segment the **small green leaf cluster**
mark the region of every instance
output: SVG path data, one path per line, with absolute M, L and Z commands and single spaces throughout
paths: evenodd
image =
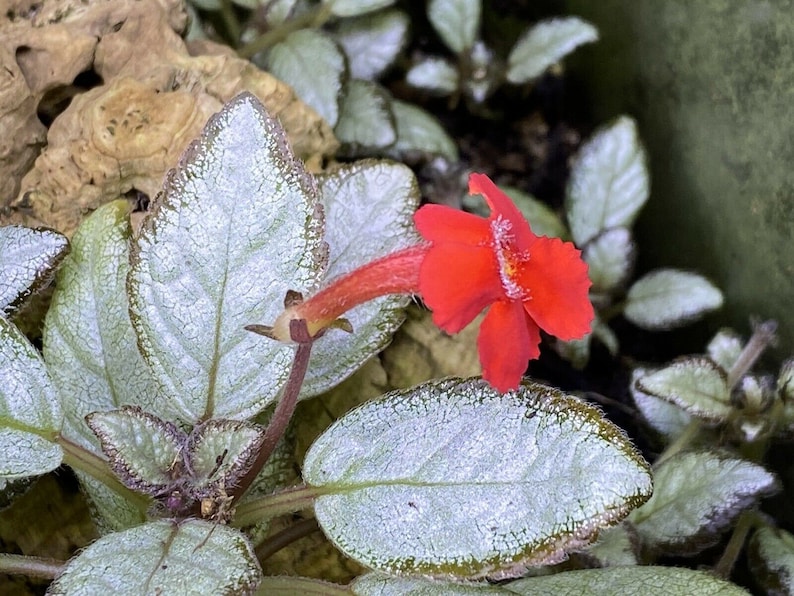
M 365 159 L 314 178 L 292 154 L 280 125 L 251 94 L 242 94 L 211 119 L 167 179 L 139 233 L 133 234 L 124 200 L 106 204 L 85 220 L 70 242 L 58 234 L 11 227 L 0 232 L 4 314 L 61 262 L 39 352 L 4 315 L 0 319 L 0 473 L 5 483 L 45 473 L 64 463 L 75 469 L 103 536 L 67 562 L 49 561 L 52 594 L 115 593 L 249 593 L 285 578 L 264 579 L 254 548 L 263 544 L 267 523 L 276 516 L 311 508 L 325 534 L 342 552 L 379 573 L 368 581 L 392 583 L 402 576 L 436 589 L 426 578 L 453 582 L 451 590 L 490 589 L 477 581 L 518 578 L 528 567 L 557 563 L 593 541 L 651 497 L 651 470 L 623 432 L 584 401 L 533 381 L 503 395 L 479 379 L 442 379 L 387 394 L 344 415 L 315 441 L 305 457 L 302 484 L 287 485 L 279 448 L 297 402 L 336 386 L 388 343 L 401 321 L 408 296 L 384 296 L 348 311 L 350 334 L 334 329 L 316 338 L 292 337 L 296 347 L 247 332 L 250 323 L 273 321 L 283 309 L 285 296 L 315 292 L 328 280 L 418 241 L 411 219 L 419 201 L 416 181 L 407 166 Z M 0 554 L 0 570 L 26 572 L 34 564 L 26 558 Z M 290 594 L 311 580 L 298 578 L 284 589 Z M 356 593 L 374 593 L 363 580 Z
M 790 440 L 794 431 L 793 382 L 794 359 L 785 361 L 776 376 L 754 372 L 754 364 L 765 348 L 773 342 L 776 326 L 772 320 L 757 325 L 749 341 L 744 342 L 734 330 L 722 329 L 709 342 L 705 354 L 682 357 L 660 368 L 638 368 L 634 371 L 631 390 L 634 401 L 650 429 L 668 445 L 654 466 L 655 493 L 650 500 L 631 514 L 625 523 L 634 527 L 646 548 L 646 554 L 695 554 L 717 543 L 725 532 L 733 527 L 733 535 L 716 569 L 725 576 L 729 573 L 748 535 L 753 532 L 747 550 L 755 582 L 769 593 L 790 593 L 794 584 L 794 548 L 791 534 L 774 526 L 772 520 L 754 511 L 760 498 L 776 492 L 780 486 L 775 477 L 762 466 L 764 456 L 773 441 Z
M 525 30 L 504 59 L 498 57 L 496 52 L 480 38 L 482 0 L 429 0 L 426 13 L 431 24 L 453 57 L 423 56 L 415 60 L 406 75 L 407 82 L 414 87 L 442 96 L 463 97 L 466 102 L 475 107 L 481 105 L 504 83 L 521 84 L 533 82 L 579 46 L 599 39 L 597 30 L 590 24 L 576 17 L 555 18 L 542 21 Z
M 588 266 L 592 283 L 590 298 L 597 312 L 591 334 L 580 340 L 554 343 L 556 350 L 577 367 L 583 367 L 589 360 L 592 340 L 596 339 L 603 343 L 614 356 L 619 350 L 618 338 L 607 323 L 620 313 L 636 326 L 649 330 L 665 330 L 685 325 L 722 306 L 722 292 L 700 274 L 674 269 L 653 270 L 631 282 L 637 252 L 631 229 L 642 208 L 649 198 L 650 180 L 645 152 L 638 137 L 636 124 L 630 117 L 622 116 L 598 131 L 581 146 L 573 162 L 565 194 L 564 220 L 538 200 L 516 189 L 505 189 L 527 218 L 535 234 L 560 237 L 575 242 Z M 469 200 L 467 206 L 477 207 Z

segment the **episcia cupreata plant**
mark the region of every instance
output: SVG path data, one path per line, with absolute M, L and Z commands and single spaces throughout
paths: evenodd
M 249 325 L 274 321 L 296 291 L 308 297 L 332 278 L 417 241 L 411 218 L 418 204 L 416 181 L 404 165 L 370 160 L 343 166 L 314 179 L 292 155 L 280 126 L 251 94 L 242 94 L 212 118 L 169 176 L 139 236 L 132 236 L 125 202 L 106 204 L 87 219 L 72 240 L 45 323 L 42 356 L 5 316 L 0 317 L 0 474 L 6 483 L 45 473 L 64 463 L 77 471 L 103 536 L 66 563 L 0 555 L 1 569 L 52 576 L 49 594 L 125 593 L 315 593 L 396 594 L 418 589 L 430 594 L 535 593 L 547 578 L 523 579 L 492 588 L 484 580 L 518 578 L 528 567 L 553 564 L 587 545 L 651 497 L 650 468 L 620 430 L 582 400 L 530 380 L 503 394 L 480 379 L 438 378 L 409 389 L 389 393 L 344 415 L 316 440 L 304 458 L 301 485 L 285 486 L 279 471 L 279 444 L 296 401 L 317 395 L 342 381 L 385 345 L 401 322 L 407 296 L 383 296 L 348 311 L 344 325 L 353 332 L 331 329 L 313 339 L 301 319 L 289 323 L 293 346 L 246 331 Z M 343 553 L 373 570 L 346 587 L 301 578 L 263 577 L 253 546 L 266 540 L 266 524 L 276 516 L 312 507 L 323 532 Z M 42 247 L 20 249 L 22 267 L 14 268 L 6 255 L 24 245 L 27 231 L 9 226 L 0 237 L 4 313 L 63 257 L 67 243 L 55 233 L 42 233 Z M 664 584 L 665 576 L 679 585 L 723 585 L 699 572 L 637 567 L 614 576 L 620 585 Z M 581 586 L 606 581 L 578 571 L 555 580 Z

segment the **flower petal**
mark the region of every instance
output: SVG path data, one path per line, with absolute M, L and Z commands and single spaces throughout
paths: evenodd
M 431 242 L 447 242 L 480 245 L 490 242 L 491 234 L 489 222 L 485 218 L 443 205 L 423 205 L 414 215 L 414 222 L 423 238 Z
M 484 174 L 472 173 L 469 178 L 469 194 L 479 194 L 484 197 L 492 211 L 490 219 L 494 220 L 500 217 L 511 223 L 511 232 L 513 236 L 516 248 L 518 252 L 529 250 L 537 237 L 531 230 L 530 225 L 526 219 L 510 198 L 494 184 L 492 180 Z
M 520 302 L 514 301 L 497 301 L 490 307 L 482 323 L 478 338 L 478 349 L 483 372 L 483 378 L 499 391 L 503 393 L 517 388 L 530 360 L 539 356 L 540 331 L 524 310 Z
M 469 246 L 462 244 L 442 244 L 431 246 L 421 266 L 419 281 L 420 293 L 426 304 L 433 312 L 433 320 L 436 325 L 448 333 L 457 333 L 488 305 L 496 300 L 504 298 L 504 293 L 498 273 L 498 266 L 493 252 L 489 247 Z
M 518 279 L 519 285 L 529 291 L 529 299 L 524 301 L 524 309 L 544 331 L 566 341 L 583 337 L 590 331 L 594 313 L 588 294 L 591 283 L 586 265 L 580 256 L 581 252 L 568 242 L 564 242 L 557 238 L 539 237 L 533 245 L 529 260 L 523 264 Z

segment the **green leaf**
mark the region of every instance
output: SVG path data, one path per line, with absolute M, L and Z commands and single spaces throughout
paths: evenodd
M 596 134 L 581 147 L 572 168 L 566 191 L 566 212 L 574 241 L 580 248 L 604 230 L 617 227 L 631 227 L 637 215 L 649 197 L 649 176 L 645 152 L 639 141 L 635 123 L 631 118 L 624 116 Z
M 654 495 L 642 506 L 631 513 L 629 519 L 646 545 L 658 551 L 673 553 L 678 556 L 696 553 L 717 542 L 722 532 L 729 528 L 740 513 L 753 506 L 763 497 L 773 494 L 777 488 L 775 477 L 759 465 L 723 454 L 704 452 L 687 452 L 670 458 L 654 469 Z
M 636 531 L 630 523 L 625 521 L 620 524 L 599 533 L 598 540 L 584 551 L 578 554 L 588 562 L 588 566 L 599 567 L 626 566 L 638 564 L 639 540 Z
M 564 224 L 558 215 L 549 206 L 530 195 L 512 187 L 505 187 L 499 186 L 514 202 L 530 225 L 533 232 L 539 236 L 555 237 L 567 239 L 569 234 Z
M 129 267 L 129 239 L 131 232 L 128 217 L 129 208 L 126 201 L 115 201 L 101 207 L 83 221 L 73 238 L 71 252 L 57 276 L 56 288 L 45 322 L 43 336 L 43 352 L 49 371 L 64 407 L 65 419 L 63 434 L 87 449 L 99 453 L 99 447 L 95 436 L 85 423 L 85 416 L 91 412 L 114 410 L 123 405 L 139 405 L 158 414 L 157 404 L 162 403 L 161 394 L 137 348 L 137 341 L 130 320 L 126 284 Z
M 75 470 L 81 486 L 89 502 L 92 519 L 97 527 L 99 533 L 103 535 L 112 532 L 120 531 L 137 526 L 146 521 L 145 513 L 135 505 L 110 488 L 106 484 L 79 470 Z
M 430 22 L 444 42 L 453 52 L 459 54 L 472 47 L 477 39 L 481 16 L 481 0 L 430 0 L 427 7 L 427 12 Z
M 794 594 L 794 535 L 784 530 L 778 528 L 762 527 L 755 532 L 749 544 L 748 555 L 753 576 L 755 580 L 764 590 L 765 594 Z
M 288 289 L 307 294 L 316 286 L 326 259 L 316 185 L 290 151 L 283 130 L 254 96 L 246 93 L 237 97 L 208 122 L 200 139 L 188 149 L 178 168 L 171 173 L 133 253 L 129 282 L 132 319 L 143 355 L 168 396 L 159 408 L 172 414 L 160 417 L 193 423 L 210 418 L 246 419 L 273 402 L 290 372 L 293 348 L 245 331 L 245 324 L 273 322 L 282 309 Z
M 61 448 L 54 441 L 62 423 L 62 413 L 61 406 L 41 356 L 16 326 L 0 315 L 0 454 L 0 477 L 18 478 L 46 473 L 59 466 L 63 456 Z
M 381 75 L 395 60 L 406 43 L 409 20 L 406 14 L 395 9 L 350 19 L 343 19 L 336 32 L 335 38 L 342 48 L 346 56 L 350 75 L 352 79 L 372 80 Z
M 52 273 L 59 265 L 68 252 L 69 244 L 66 237 L 52 230 L 27 228 L 22 226 L 11 225 L 0 227 L 0 313 L 9 315 L 30 295 L 36 292 L 48 282 Z
M 391 393 L 352 411 L 332 425 L 311 447 L 304 462 L 304 479 L 308 484 L 325 489 L 315 504 L 316 519 L 334 544 L 344 553 L 371 568 L 395 574 L 417 574 L 442 578 L 481 577 L 507 578 L 520 574 L 525 567 L 562 561 L 570 550 L 580 548 L 594 539 L 600 529 L 615 523 L 646 499 L 652 490 L 649 469 L 622 432 L 591 406 L 551 388 L 533 382 L 502 396 L 481 380 L 446 379 Z
M 188 592 L 198 594 L 240 594 L 253 592 L 261 578 L 261 570 L 248 540 L 238 531 L 226 526 L 197 520 L 175 521 L 161 520 L 102 537 L 70 560 L 64 571 L 48 588 L 49 595 L 108 594 L 178 594 Z
M 702 317 L 706 313 L 720 308 L 724 302 L 722 292 L 705 278 L 697 274 L 673 269 L 658 269 L 647 274 L 633 284 L 627 294 L 624 314 L 628 320 L 645 329 L 656 330 L 678 327 Z
M 589 23 L 576 17 L 549 19 L 538 23 L 526 31 L 519 39 L 508 56 L 507 80 L 515 84 L 527 82 L 540 76 L 551 66 L 583 44 L 596 41 L 599 37 L 596 28 Z
M 676 405 L 692 415 L 710 423 L 724 422 L 733 410 L 725 372 L 706 356 L 681 357 L 667 367 L 640 377 L 635 383 L 638 390 Z
M 339 141 L 346 145 L 348 153 L 367 152 L 390 145 L 396 140 L 396 132 L 390 109 L 388 95 L 381 87 L 368 81 L 350 80 L 346 86 L 346 92 L 342 100 L 339 118 L 334 131 Z
M 317 31 L 306 28 L 292 33 L 282 42 L 275 45 L 270 51 L 267 57 L 268 72 L 292 87 L 300 99 L 311 107 L 333 127 L 336 126 L 339 116 L 339 96 L 342 90 L 345 71 L 345 59 L 341 50 L 333 40 Z
M 570 571 L 542 577 L 528 578 L 509 583 L 505 587 L 515 594 L 527 596 L 606 596 L 749 596 L 748 592 L 732 583 L 719 579 L 706 572 L 682 568 L 655 566 L 624 566 Z
M 285 23 L 293 14 L 297 0 L 269 0 L 264 8 L 264 18 L 268 25 L 272 27 L 276 27 Z
M 187 442 L 187 435 L 172 423 L 164 421 L 135 407 L 128 406 L 116 411 L 92 413 L 87 418 L 87 424 L 99 438 L 103 451 L 108 458 L 110 467 L 123 483 L 131 489 L 150 495 L 157 495 L 170 485 L 179 471 L 178 464 L 182 463 L 182 454 Z
M 395 0 L 322 0 L 324 5 L 331 5 L 331 11 L 334 15 L 342 17 L 348 17 L 360 15 L 370 12 L 375 11 L 393 4 Z
M 682 433 L 687 426 L 692 422 L 693 418 L 686 410 L 664 399 L 648 394 L 637 387 L 639 381 L 653 372 L 642 368 L 633 369 L 629 388 L 633 399 L 642 416 L 651 427 L 669 441 L 673 440 Z
M 401 577 L 396 577 L 377 572 L 370 572 L 356 578 L 349 587 L 354 596 L 509 596 L 515 594 L 506 587 L 433 581 L 421 578 Z
M 368 262 L 419 241 L 412 217 L 419 204 L 419 190 L 413 173 L 406 166 L 382 161 L 365 160 L 339 168 L 319 178 L 327 224 L 326 239 L 329 245 L 330 259 L 327 280 L 342 275 Z M 367 360 L 388 345 L 392 336 L 404 319 L 403 308 L 410 302 L 407 296 L 388 296 L 367 302 L 349 311 L 345 316 L 353 327 L 353 334 L 332 329 L 314 344 L 310 366 L 302 390 L 302 396 L 307 397 L 324 392 L 348 377 Z
M 636 256 L 636 246 L 628 229 L 621 227 L 605 230 L 586 245 L 582 253 L 582 257 L 589 267 L 588 273 L 593 284 L 591 292 L 612 293 L 624 284 L 631 274 Z
M 734 331 L 730 329 L 721 329 L 712 339 L 709 343 L 706 349 L 706 353 L 715 363 L 726 371 L 729 371 L 738 358 L 744 346 L 744 342 L 740 336 Z
M 418 161 L 423 157 L 439 155 L 444 157 L 453 162 L 458 160 L 458 150 L 454 142 L 444 130 L 436 119 L 428 112 L 411 104 L 393 99 L 391 104 L 397 132 L 397 140 L 387 153 L 399 160 Z
M 459 79 L 458 71 L 448 60 L 438 57 L 425 57 L 411 67 L 406 74 L 406 80 L 411 86 L 442 95 L 450 95 L 458 89 Z

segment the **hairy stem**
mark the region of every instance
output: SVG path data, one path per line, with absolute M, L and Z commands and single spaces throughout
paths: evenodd
M 755 326 L 753 334 L 739 355 L 728 373 L 727 383 L 729 390 L 733 388 L 745 374 L 749 371 L 766 348 L 775 341 L 777 328 L 777 322 L 773 320 L 767 320 Z
M 291 338 L 297 345 L 289 378 L 260 444 L 257 456 L 251 467 L 234 489 L 230 495 L 235 502 L 249 488 L 272 454 L 284 434 L 297 406 L 299 394 L 307 371 L 310 358 L 312 345 L 315 338 L 309 335 L 305 320 L 291 320 L 290 325 Z
M 257 559 L 261 562 L 265 560 L 280 550 L 299 539 L 319 531 L 319 526 L 315 518 L 309 518 L 295 522 L 283 530 L 269 537 L 256 547 L 255 552 Z
M 64 569 L 66 562 L 48 558 L 27 556 L 5 553 L 0 553 L 0 574 L 7 574 L 24 575 L 28 577 L 52 580 L 58 576 Z
M 713 570 L 714 575 L 723 579 L 728 579 L 739 556 L 746 540 L 748 534 L 752 528 L 758 524 L 759 520 L 758 515 L 753 511 L 745 511 L 739 517 L 730 539 L 720 559 L 715 566 Z
M 271 519 L 278 516 L 297 512 L 311 507 L 316 497 L 327 492 L 318 488 L 303 485 L 278 491 L 270 495 L 242 503 L 237 507 L 233 524 L 238 527 L 246 527 L 265 519 Z
M 318 28 L 324 24 L 332 15 L 331 10 L 331 3 L 323 3 L 315 9 L 289 20 L 282 25 L 261 35 L 251 42 L 241 47 L 238 51 L 238 55 L 243 58 L 250 58 L 256 54 L 267 49 L 286 38 L 289 34 L 301 29 L 309 27 L 314 28 Z
M 149 498 L 128 488 L 119 481 L 104 459 L 80 445 L 60 435 L 55 439 L 64 451 L 63 462 L 76 470 L 83 472 L 102 483 L 141 511 L 147 511 L 151 503 Z

